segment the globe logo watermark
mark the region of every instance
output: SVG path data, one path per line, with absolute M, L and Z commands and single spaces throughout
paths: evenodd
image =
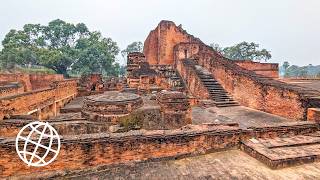
M 60 138 L 57 132 L 49 123 L 42 122 L 36 121 L 38 122 L 33 122 L 28 124 L 21 129 L 16 138 L 16 150 L 21 160 L 29 166 L 33 166 L 38 167 L 45 166 L 53 162 L 58 155 L 60 150 Z

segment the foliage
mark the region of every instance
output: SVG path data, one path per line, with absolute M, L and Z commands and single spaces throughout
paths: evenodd
M 122 127 L 124 132 L 126 132 L 132 130 L 140 129 L 143 125 L 143 113 L 139 111 L 135 111 L 137 112 L 133 112 L 128 116 L 121 117 L 119 120 L 120 124 L 120 127 Z
M 121 51 L 121 54 L 124 59 L 126 59 L 127 55 L 131 52 L 142 52 L 143 50 L 143 43 L 139 41 L 135 42 L 134 42 L 128 45 L 127 48 Z
M 254 60 L 258 61 L 263 60 L 267 61 L 268 60 L 272 57 L 269 51 L 265 49 L 259 50 L 259 44 L 253 43 L 254 42 L 249 43 L 244 41 L 245 42 L 242 42 L 233 46 L 229 47 L 222 48 L 219 44 L 213 43 L 210 46 L 215 50 L 219 52 L 224 56 L 230 59 L 235 60 Z
M 75 71 L 84 72 L 96 72 L 96 71 L 114 74 L 115 70 L 115 57 L 119 52 L 117 45 L 109 38 L 103 38 L 99 32 L 90 32 L 84 23 L 75 24 L 71 24 L 58 19 L 51 21 L 48 25 L 32 24 L 28 24 L 24 25 L 23 30 L 11 30 L 7 34 L 2 42 L 3 48 L 0 59 L 1 65 L 4 68 L 11 68 L 16 64 L 24 66 L 33 65 L 43 66 L 53 70 L 57 73 L 63 74 L 67 77 L 67 71 L 74 68 Z
M 282 72 L 283 70 L 284 77 L 297 77 L 308 78 L 320 77 L 320 65 L 316 66 L 314 66 L 310 64 L 308 66 L 304 66 L 300 67 L 296 65 L 292 65 L 285 69 L 286 64 L 284 63 L 281 68 Z
M 97 32 L 93 32 L 87 37 L 79 39 L 77 44 L 75 47 L 78 53 L 77 56 L 77 62 L 72 66 L 73 70 L 83 73 L 96 72 L 102 73 L 108 75 L 117 76 L 119 69 L 119 64 L 115 62 L 115 56 L 119 53 L 119 49 L 116 43 L 110 38 L 103 38 L 101 34 Z

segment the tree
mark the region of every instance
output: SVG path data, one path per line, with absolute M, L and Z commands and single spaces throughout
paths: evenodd
M 259 60 L 257 61 L 263 60 L 267 61 L 268 60 L 272 57 L 269 51 L 265 49 L 259 50 L 259 44 L 253 43 L 254 42 L 249 43 L 245 41 L 230 47 L 226 47 L 224 48 L 220 47 L 220 45 L 214 43 L 210 45 L 215 50 L 219 52 L 224 56 L 230 59 L 235 60 Z
M 114 42 L 109 38 L 102 38 L 100 33 L 96 32 L 90 32 L 84 23 L 75 24 L 67 23 L 58 19 L 51 21 L 48 25 L 32 24 L 28 24 L 24 25 L 23 30 L 12 30 L 7 34 L 2 42 L 3 47 L 1 59 L 1 65 L 4 67 L 12 66 L 12 64 L 25 65 L 37 65 L 46 67 L 52 69 L 57 73 L 63 74 L 67 76 L 67 71 L 74 67 L 79 71 L 91 71 L 93 72 L 105 70 L 106 71 L 112 69 L 115 64 L 115 56 L 118 54 L 119 50 L 115 42 Z
M 113 76 L 117 75 L 118 70 L 119 66 L 115 61 L 115 56 L 119 53 L 119 49 L 116 43 L 110 38 L 103 38 L 100 32 L 92 32 L 88 37 L 79 39 L 77 44 L 75 48 L 78 53 L 77 60 L 72 67 L 72 69 L 81 73 L 97 72 L 102 73 L 106 75 L 113 75 Z
M 132 52 L 142 52 L 143 50 L 143 43 L 139 41 L 135 42 L 134 42 L 128 45 L 127 48 L 121 51 L 121 54 L 124 59 L 126 59 L 127 55 Z
M 224 52 L 223 51 L 223 49 L 219 44 L 215 43 L 211 43 L 210 46 L 216 51 L 220 53 Z
M 287 76 L 287 71 L 290 66 L 289 62 L 287 61 L 285 61 L 282 66 L 282 68 L 284 72 L 284 76 Z

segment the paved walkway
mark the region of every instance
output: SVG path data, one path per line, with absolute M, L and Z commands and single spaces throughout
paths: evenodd
M 244 179 L 263 180 L 267 179 L 274 180 L 279 180 L 283 179 L 285 180 L 316 179 L 320 179 L 320 163 L 305 164 L 300 166 L 291 167 L 278 170 L 272 170 L 260 162 L 239 150 L 231 150 L 227 151 L 221 152 L 177 160 L 163 161 L 157 162 L 139 163 L 134 165 L 118 168 L 114 168 L 106 170 L 93 172 L 84 174 L 80 174 L 64 177 L 62 178 L 81 179 L 189 179 Z
M 238 106 L 234 107 L 216 108 L 217 107 L 206 108 L 194 107 L 192 111 L 193 122 L 194 124 L 209 123 L 238 123 L 241 128 L 256 127 L 266 126 L 270 125 L 274 125 L 282 123 L 291 122 L 295 120 L 286 119 L 282 117 L 256 110 L 242 106 Z

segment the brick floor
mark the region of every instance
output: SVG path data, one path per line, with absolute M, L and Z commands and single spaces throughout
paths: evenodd
M 139 163 L 126 166 L 116 167 L 108 169 L 96 171 L 96 170 L 73 174 L 72 173 L 66 176 L 58 177 L 62 179 L 66 178 L 77 179 L 251 179 L 258 180 L 267 179 L 274 180 L 283 179 L 287 180 L 298 179 L 320 179 L 320 162 L 286 168 L 278 170 L 273 170 L 262 163 L 239 150 L 230 150 L 221 152 L 208 154 L 207 155 L 192 157 L 182 159 L 156 162 Z

